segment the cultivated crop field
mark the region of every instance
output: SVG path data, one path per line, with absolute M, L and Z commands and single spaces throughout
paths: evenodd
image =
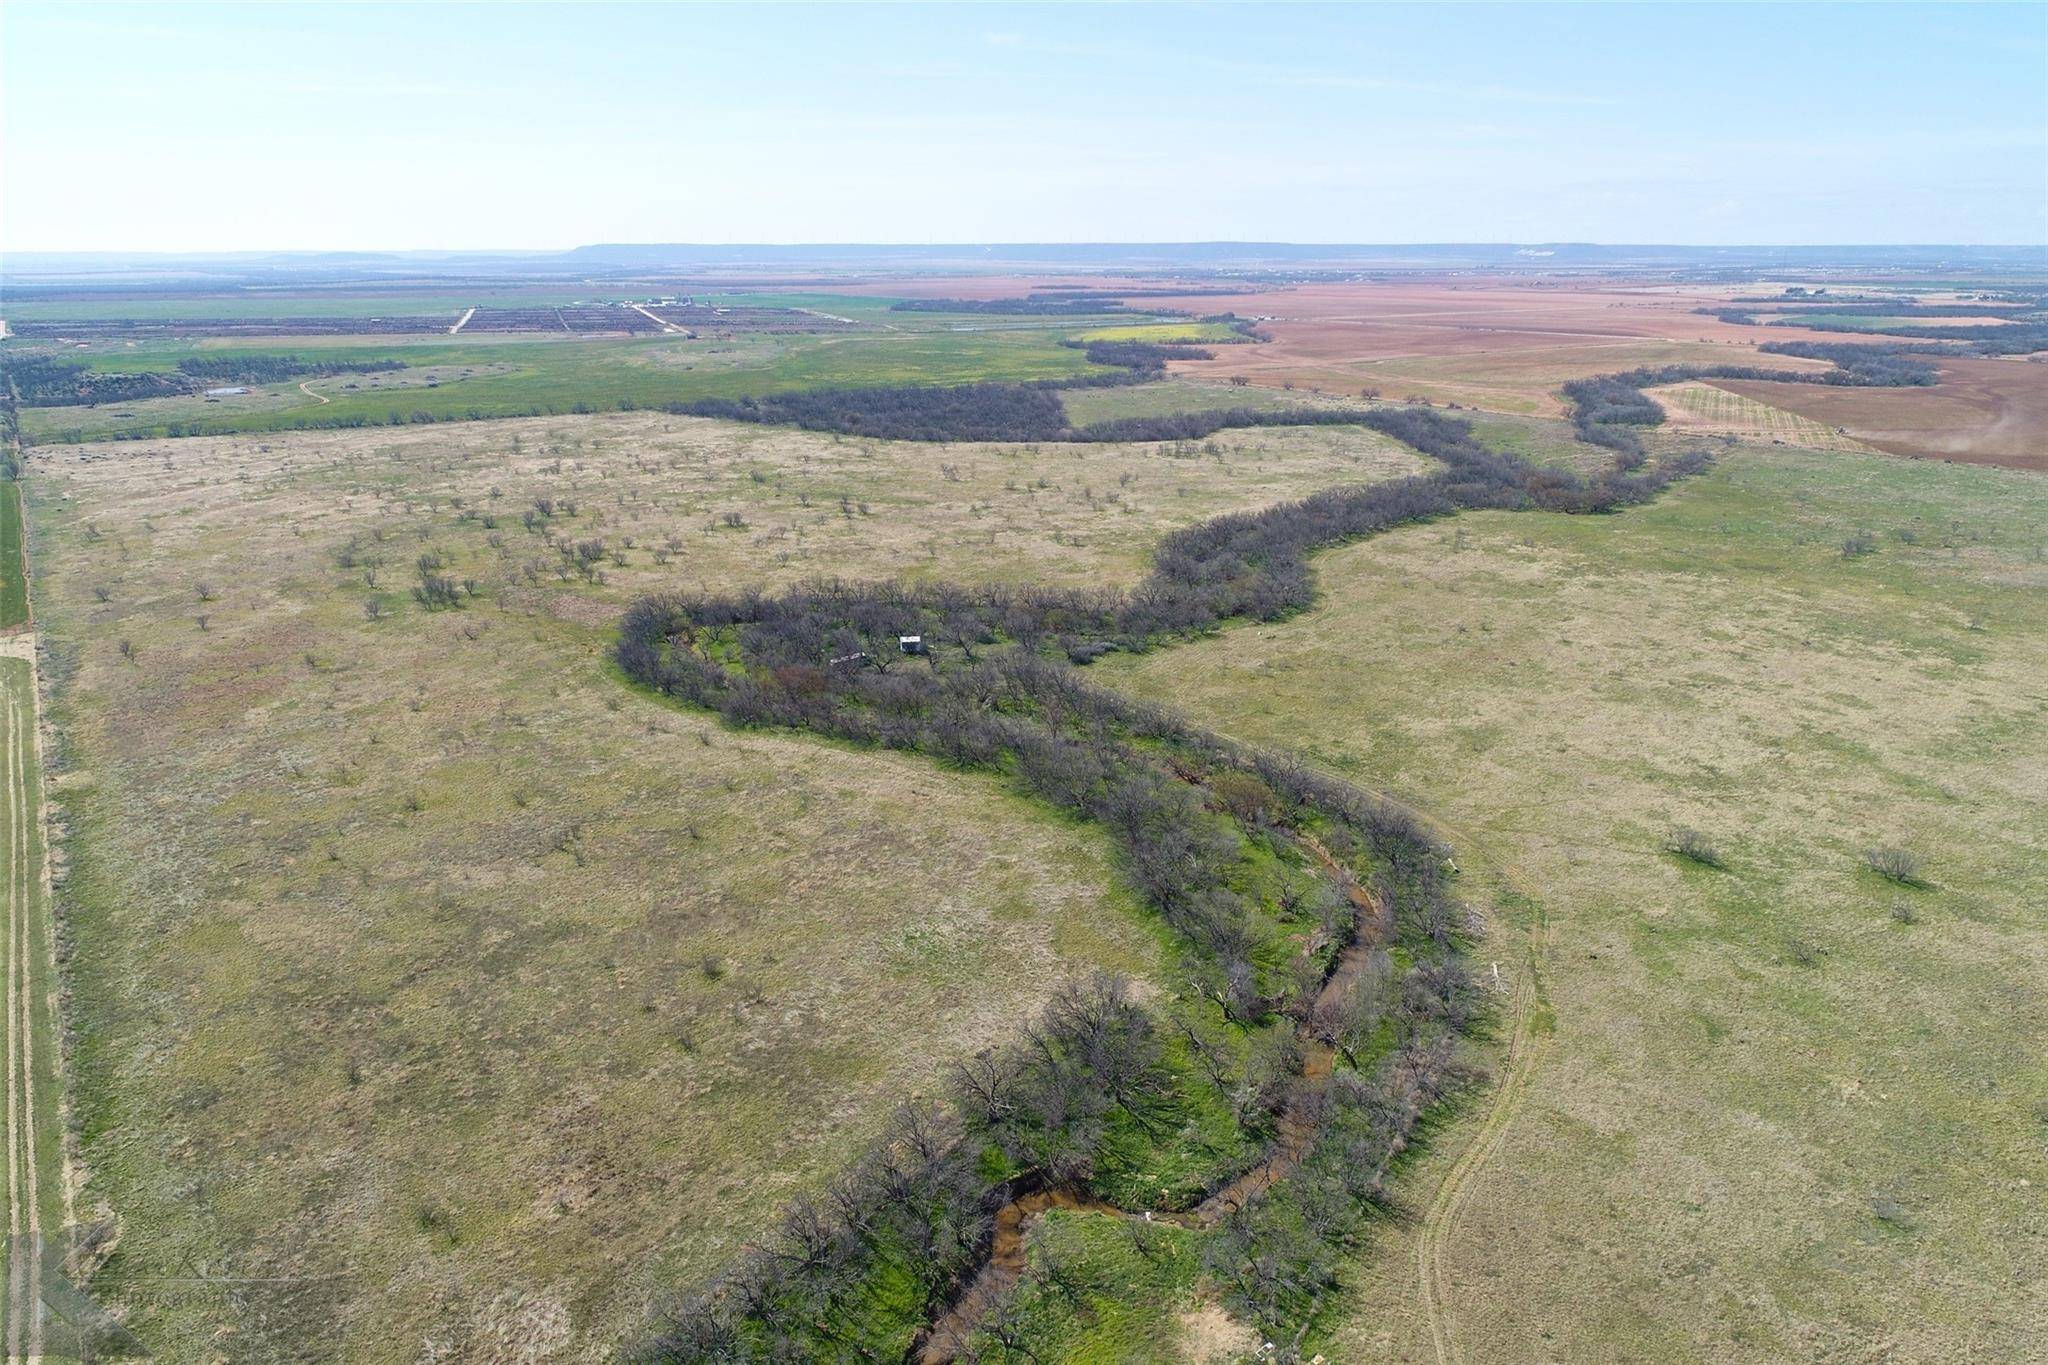
M 1089 328 L 1076 333 L 1077 338 L 1084 341 L 1133 341 L 1164 345 L 1171 344 L 1199 345 L 1203 343 L 1242 344 L 1245 340 L 1226 323 L 1190 321 Z
M 1150 656 L 1105 660 L 1097 674 L 1244 740 L 1295 748 L 1334 772 L 1389 789 L 1439 820 L 1490 919 L 1477 962 L 1499 968 L 1501 1086 L 1445 1130 L 1354 1277 L 1348 1304 L 1314 1343 L 1332 1359 L 1853 1359 L 1877 1342 L 1900 1360 L 2026 1359 L 2043 1328 L 2042 1123 L 2048 1092 L 2034 1042 L 2048 1026 L 2039 907 L 2048 896 L 2048 491 L 2025 473 L 1737 445 L 1708 473 L 1614 519 L 1483 513 L 1392 533 L 1318 559 L 1324 597 L 1302 617 Z M 1891 881 L 1867 865 L 1871 848 L 1909 852 L 1917 880 Z M 1666 850 L 1685 827 L 1718 868 Z
M 1839 389 L 1758 381 L 1726 381 L 1730 390 L 1763 403 L 1800 414 L 1826 426 L 1842 426 L 1854 438 L 1876 448 L 1901 455 L 2008 467 L 2037 472 L 2048 471 L 2048 364 L 2024 358 L 1959 358 L 1942 360 L 1940 382 L 1930 390 L 1911 393 L 1873 389 Z
M 1175 371 L 1217 381 L 1239 374 L 1260 385 L 1354 395 L 1372 387 L 1391 399 L 1411 394 L 1505 413 L 1554 417 L 1562 411 L 1555 390 L 1564 380 L 1648 365 L 1729 362 L 1763 340 L 1790 340 L 1809 336 L 1803 330 L 1730 323 L 1694 311 L 1712 300 L 1683 287 L 1654 287 L 1619 281 L 1549 281 L 1536 283 L 1426 277 L 1382 281 L 1294 284 L 1236 296 L 1161 297 L 1153 306 L 1255 318 L 1270 344 L 1219 349 L 1212 360 L 1175 362 Z
M 1665 408 L 1667 425 L 1677 431 L 1728 435 L 1749 441 L 1790 445 L 1819 450 L 1867 451 L 1871 449 L 1829 427 L 1709 383 L 1686 382 L 1647 391 Z
M 635 1336 L 668 1294 L 732 1256 L 791 1194 L 821 1181 L 951 1060 L 1011 1037 L 1057 982 L 1100 966 L 1156 979 L 1159 945 L 1098 833 L 931 761 L 724 729 L 626 690 L 603 661 L 621 605 L 658 585 L 728 587 L 879 573 L 1088 586 L 1136 580 L 1162 532 L 1229 510 L 1422 468 L 1413 451 L 1357 429 L 1259 429 L 1170 448 L 888 444 L 640 414 L 418 428 L 53 447 L 39 451 L 29 499 L 62 759 L 55 790 L 71 869 L 64 889 L 78 1117 L 90 1199 L 118 1214 L 122 1237 L 94 1285 L 160 1353 L 283 1359 L 311 1340 L 358 1360 L 583 1358 Z M 461 604 L 430 611 L 411 597 L 426 555 Z

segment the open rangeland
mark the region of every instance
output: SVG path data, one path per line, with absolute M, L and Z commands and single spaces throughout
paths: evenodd
M 658 414 L 564 416 L 34 447 L 26 489 L 58 722 L 70 1027 L 97 1280 L 152 1350 L 264 1360 L 315 1340 L 351 1360 L 584 1359 L 631 1341 L 677 1289 L 733 1259 L 792 1194 L 821 1186 L 904 1099 L 936 1092 L 950 1061 L 1013 1037 L 1057 983 L 1104 965 L 1161 990 L 1161 940 L 1099 832 L 929 760 L 722 727 L 628 691 L 605 657 L 624 604 L 657 587 L 776 589 L 826 574 L 1082 588 L 1136 582 L 1163 533 L 1231 510 L 1432 467 L 1409 449 L 1353 428 L 1255 428 L 1159 445 L 897 444 Z M 1616 518 L 1472 514 L 1319 556 L 1320 603 L 1301 617 L 1100 665 L 1096 678 L 1183 704 L 1198 721 L 1394 791 L 1457 845 L 1488 930 L 1481 957 L 1499 1028 L 1472 1058 L 1491 1074 L 1399 1188 L 1415 1218 L 1384 1225 L 1311 1339 L 1334 1360 L 1806 1356 L 1892 1339 L 1904 1358 L 1939 1358 L 1943 1332 L 1996 1354 L 2040 1319 L 1995 1292 L 2041 1274 L 2007 1210 L 2029 1188 L 2027 1116 L 2048 1100 L 2010 1061 L 2043 1014 L 2018 907 L 2038 891 L 2044 509 L 2023 477 L 1878 458 L 1814 407 L 1958 402 L 1968 386 L 1882 390 L 1721 381 L 1665 387 L 1668 450 L 1711 436 L 1720 467 Z M 1753 342 L 1801 335 L 1693 314 L 1722 290 L 1439 282 L 1279 287 L 1182 306 L 1268 317 L 1269 344 L 1224 344 L 1162 379 L 1060 394 L 1070 422 L 1416 397 L 1459 406 L 1486 443 L 1591 474 L 1613 458 L 1555 419 L 1564 380 L 1645 364 L 1824 364 L 1755 354 Z M 847 335 L 406 342 L 414 367 L 283 380 L 205 407 L 211 422 L 257 426 L 420 403 L 423 417 L 822 383 L 1059 376 L 1088 363 L 1062 336 L 1169 338 L 1188 324 L 889 311 L 886 298 L 819 289 L 730 299 L 847 322 Z M 1215 1306 L 1182 1228 L 1123 1293 L 1076 1317 L 1028 1280 L 1021 1303 L 1058 1340 L 1162 1362 L 1240 1336 Z M 194 410 L 194 397 L 27 412 L 32 435 L 149 430 Z M 1119 1264 L 1123 1244 L 1055 1215 L 1040 1230 Z M 1944 361 L 1944 387 L 1984 366 L 2009 399 L 2027 361 Z M 1885 883 L 1864 855 L 1896 845 L 1924 875 Z M 1665 849 L 1682 826 L 1716 848 L 1714 869 Z M 176 364 L 181 344 L 145 342 L 116 363 Z M 386 348 L 353 337 L 305 352 L 368 361 Z
M 1488 926 L 1474 957 L 1500 1003 L 1492 1083 L 1439 1136 L 1401 1192 L 1406 1208 L 1355 1266 L 1348 1301 L 1311 1343 L 1334 1361 L 2029 1359 L 2048 1328 L 2042 1211 L 2048 959 L 2039 919 L 2048 879 L 2048 488 L 2026 473 L 1742 445 L 1653 504 L 1607 519 L 1479 512 L 1320 555 L 1320 603 L 1297 619 L 1097 667 L 1097 675 L 1243 740 L 1290 748 L 1414 803 L 1453 841 Z
M 1153 976 L 1160 947 L 1100 836 L 979 779 L 917 759 L 723 728 L 627 691 L 604 662 L 621 605 L 656 586 L 782 586 L 808 576 L 889 574 L 1081 586 L 1135 581 L 1162 532 L 1224 511 L 1423 467 L 1413 451 L 1357 429 L 1251 429 L 1174 447 L 887 444 L 639 414 L 50 448 L 34 451 L 28 490 L 63 753 L 56 793 L 71 867 L 62 895 L 86 1202 L 119 1218 L 119 1236 L 94 1285 L 165 1358 L 284 1359 L 308 1347 L 356 1360 L 585 1359 L 634 1337 L 663 1300 L 761 1233 L 783 1199 L 825 1180 L 901 1100 L 932 1089 L 949 1061 L 1013 1036 L 1056 982 L 1100 966 Z M 431 575 L 457 603 L 432 611 L 413 598 Z

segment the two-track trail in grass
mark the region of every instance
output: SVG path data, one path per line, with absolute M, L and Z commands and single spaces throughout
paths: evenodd
M 1509 1037 L 1500 1059 L 1498 1081 L 1477 1129 L 1444 1178 L 1421 1221 L 1416 1250 L 1419 1289 L 1437 1365 L 1464 1359 L 1454 1339 L 1449 1251 L 1473 1193 L 1479 1171 L 1501 1150 L 1521 1108 L 1552 1030 L 1541 1025 L 1543 967 L 1550 950 L 1551 924 L 1547 913 L 1517 864 L 1492 857 L 1476 839 L 1438 818 L 1423 817 L 1440 833 L 1476 855 L 1487 867 L 1504 891 L 1520 902 L 1528 921 L 1526 954 L 1515 974 L 1508 1011 Z
M 8 1359 L 34 1359 L 44 1354 L 42 1247 L 68 1220 L 65 1208 L 68 1191 L 63 1165 L 54 946 L 43 847 L 43 822 L 36 725 L 36 687 L 32 637 L 18 633 L 0 642 L 0 762 L 5 765 L 4 860 L 7 905 L 6 996 L 8 1199 L 8 1258 L 5 1337 Z
M 6 884 L 6 1044 L 7 1232 L 7 1292 L 2 1310 L 7 1361 L 44 1356 L 43 1267 L 45 1237 L 69 1225 L 70 1188 L 64 1162 L 55 944 L 45 849 L 35 634 L 29 602 L 26 532 L 19 481 L 0 481 L 0 765 L 4 765 L 4 854 L 0 868 Z M 12 444 L 10 463 L 18 468 L 20 445 Z

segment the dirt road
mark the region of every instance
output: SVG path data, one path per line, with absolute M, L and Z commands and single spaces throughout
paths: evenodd
M 36 635 L 30 624 L 0 636 L 0 768 L 4 768 L 4 869 L 7 908 L 5 1037 L 7 1056 L 7 1291 L 4 1304 L 6 1361 L 34 1361 L 46 1354 L 42 1246 L 71 1222 L 71 1184 L 64 1157 L 54 935 L 50 914 L 50 880 L 44 845 L 46 814 L 43 798 Z M 26 573 L 26 553 L 12 571 Z
M 6 1349 L 10 1361 L 38 1359 L 43 1353 L 41 1266 L 39 1252 L 45 1236 L 43 1150 L 38 1133 L 39 1111 L 54 1112 L 48 1083 L 54 1077 L 53 1058 L 38 1039 L 40 1015 L 48 1009 L 48 935 L 41 911 L 40 807 L 35 795 L 32 764 L 35 750 L 33 670 L 25 661 L 6 662 L 4 710 L 0 710 L 0 763 L 6 768 L 7 1006 L 8 1093 L 6 1107 L 9 1221 Z
M 664 333 L 679 333 L 683 329 L 652 312 L 646 307 L 636 304 L 628 304 L 627 306 L 659 325 Z

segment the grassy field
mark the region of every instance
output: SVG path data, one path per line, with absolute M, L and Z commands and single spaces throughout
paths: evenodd
M 1475 436 L 1490 447 L 1512 452 L 1539 464 L 1566 467 L 1589 477 L 1612 465 L 1613 452 L 1577 439 L 1570 427 L 1561 422 L 1468 409 L 1455 414 L 1471 424 Z
M 1560 415 L 1563 407 L 1555 392 L 1567 379 L 1646 366 L 1730 363 L 1735 348 L 1645 338 L 1604 344 L 1518 348 L 1443 355 L 1424 354 L 1360 363 L 1347 382 L 1375 385 L 1390 399 L 1414 394 L 1444 402 L 1457 402 L 1504 413 L 1541 417 Z
M 1060 395 L 1070 422 L 1077 426 L 1121 418 L 1162 416 L 1243 407 L 1266 410 L 1289 406 L 1294 400 L 1293 396 L 1270 390 L 1186 380 L 1171 380 L 1128 386 L 1067 390 Z
M 193 395 L 86 406 L 24 408 L 20 424 L 25 440 L 42 443 L 374 425 L 659 407 L 709 397 L 734 397 L 825 386 L 1042 380 L 1109 371 L 1060 341 L 1116 317 L 1044 317 L 892 311 L 890 299 L 797 291 L 695 294 L 696 301 L 726 307 L 790 309 L 793 323 L 838 328 L 813 332 L 595 337 L 504 334 L 96 339 L 80 346 L 14 338 L 0 343 L 10 353 L 49 353 L 104 373 L 171 372 L 184 358 L 288 354 L 332 362 L 402 359 L 412 368 L 392 374 L 349 374 L 252 386 L 247 394 L 214 397 Z M 650 289 L 612 285 L 581 290 L 509 288 L 470 295 L 301 290 L 272 294 L 76 300 L 10 305 L 10 317 L 240 318 L 279 315 L 360 317 L 442 311 L 453 321 L 466 306 L 539 306 L 648 294 Z M 1222 325 L 1171 323 L 1166 332 L 1229 337 Z M 1140 324 L 1109 329 L 1120 339 L 1149 339 L 1160 327 Z
M 1315 1346 L 1334 1360 L 2024 1360 L 2048 1331 L 2048 1248 L 2038 1235 L 2048 1091 L 2037 1042 L 2048 1030 L 2048 953 L 2038 913 L 2048 889 L 2048 484 L 2006 471 L 1747 445 L 1656 503 L 1610 519 L 1491 513 L 1400 531 L 1318 558 L 1322 603 L 1296 620 L 1098 667 L 1098 674 L 1248 741 L 1295 747 L 1331 770 L 1395 791 L 1439 819 L 1460 848 L 1470 894 L 1491 913 L 1479 967 L 1498 963 L 1502 998 L 1534 985 L 1515 1087 L 1481 1095 L 1418 1163 L 1408 1218 L 1390 1221 Z M 1901 886 L 1866 867 L 1865 850 L 1885 845 L 1916 854 L 1925 882 Z M 1717 871 L 1664 851 L 1679 826 L 1699 829 L 1726 865 Z
M 262 386 L 248 396 L 210 402 L 198 395 L 95 407 L 25 408 L 20 415 L 23 435 L 37 444 L 127 436 L 290 430 L 296 427 L 404 423 L 419 417 L 437 420 L 650 407 L 708 397 L 733 397 L 816 387 L 1050 379 L 1110 370 L 1090 364 L 1080 350 L 1059 345 L 1061 334 L 1041 327 L 1028 330 L 898 331 L 852 334 L 740 335 L 730 340 L 676 337 L 471 341 L 464 338 L 285 339 L 200 345 L 196 353 L 214 357 L 235 350 L 339 360 L 402 359 L 415 366 L 436 368 L 442 379 L 398 392 L 374 386 L 370 376 L 342 375 L 310 381 L 311 396 L 294 381 Z M 137 347 L 65 353 L 111 369 L 170 368 L 194 347 L 151 342 Z
M 780 584 L 828 572 L 1087 585 L 1135 580 L 1164 529 L 1329 485 L 1414 471 L 1420 458 L 1374 435 L 1331 428 L 1223 432 L 1191 459 L 1153 448 L 892 445 L 635 413 L 459 426 L 46 448 L 33 452 L 29 488 L 66 769 L 56 792 L 72 863 L 64 894 L 81 1136 L 94 1198 L 119 1213 L 122 1238 L 95 1291 L 128 1306 L 136 1335 L 164 1358 L 286 1359 L 311 1343 L 349 1360 L 588 1358 L 633 1335 L 662 1295 L 722 1262 L 791 1194 L 831 1173 L 901 1099 L 932 1086 L 948 1060 L 1008 1037 L 1058 980 L 1097 965 L 1153 974 L 1159 943 L 1121 884 L 1106 841 L 978 779 L 924 761 L 722 729 L 705 717 L 632 697 L 602 658 L 621 604 L 658 585 Z M 422 554 L 478 587 L 459 609 L 427 612 L 408 596 Z M 601 581 L 573 571 L 550 544 L 602 538 Z
M 26 548 L 24 542 L 21 498 L 19 485 L 11 480 L 0 481 L 0 631 L 27 624 L 29 617 Z
M 1033 1229 L 1027 1258 L 1031 1269 L 1012 1310 L 1014 1328 L 1042 1359 L 1098 1365 L 1220 1365 L 1240 1358 L 1257 1344 L 1254 1335 L 1205 1302 L 1197 1289 L 1201 1278 L 1198 1240 L 1191 1231 L 1164 1223 L 1134 1227 L 1126 1220 L 1053 1211 Z M 1006 1360 L 999 1343 L 985 1337 L 983 1346 L 991 1359 Z M 1055 1260 L 1060 1266 L 1060 1284 L 1049 1283 L 1042 1268 Z

